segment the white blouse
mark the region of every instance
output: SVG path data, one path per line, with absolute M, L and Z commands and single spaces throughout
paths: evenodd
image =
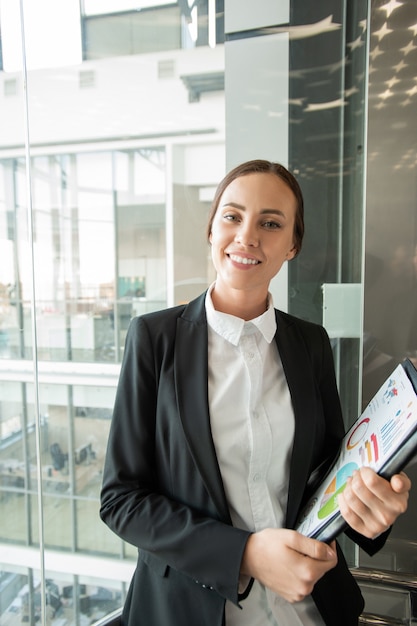
M 289 470 L 294 434 L 294 416 L 290 394 L 275 341 L 276 321 L 271 294 L 267 311 L 262 315 L 248 322 L 236 317 L 215 310 L 211 298 L 212 287 L 207 291 L 206 306 L 208 326 L 209 403 L 212 434 L 232 520 L 233 526 L 252 531 L 283 527 L 286 513 Z M 226 605 L 226 626 L 325 626 L 311 597 L 293 605 L 255 581 L 248 598 L 241 603 L 243 610 L 228 601 Z M 248 582 L 241 580 L 243 588 Z

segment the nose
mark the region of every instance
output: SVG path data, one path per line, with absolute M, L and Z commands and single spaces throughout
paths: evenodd
M 235 236 L 235 241 L 241 245 L 253 247 L 257 247 L 259 243 L 259 239 L 257 230 L 256 225 L 249 222 L 242 222 Z

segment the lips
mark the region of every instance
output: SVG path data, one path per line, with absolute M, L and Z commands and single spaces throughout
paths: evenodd
M 253 258 L 243 257 L 239 255 L 229 253 L 229 257 L 233 262 L 238 263 L 244 265 L 257 265 L 261 262 Z

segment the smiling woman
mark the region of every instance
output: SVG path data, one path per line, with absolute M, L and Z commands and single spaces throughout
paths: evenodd
M 146 626 L 197 624 L 204 626 L 294 626 L 354 626 L 363 608 L 362 596 L 335 541 L 330 545 L 301 535 L 293 529 L 306 494 L 309 476 L 339 447 L 344 431 L 329 339 L 323 328 L 275 309 L 268 285 L 285 261 L 293 259 L 300 250 L 304 228 L 302 195 L 296 179 L 281 165 L 258 160 L 245 163 L 228 174 L 217 188 L 207 228 L 217 278 L 208 290 L 190 303 L 133 318 L 129 326 L 108 444 L 101 497 L 101 517 L 115 533 L 139 549 L 139 559 L 122 615 L 123 626 L 138 626 L 143 614 Z M 372 482 L 351 484 L 345 511 L 351 521 L 348 534 L 371 555 L 384 545 L 387 535 L 386 529 L 406 507 L 410 483 L 406 475 L 396 476 L 391 483 L 375 475 Z M 365 504 L 371 500 L 381 503 L 371 511 Z

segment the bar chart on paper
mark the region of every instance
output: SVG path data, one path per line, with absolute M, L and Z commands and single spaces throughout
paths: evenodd
M 417 452 L 417 373 L 411 362 L 407 361 L 395 369 L 379 390 L 355 423 L 348 431 L 342 441 L 339 454 L 314 494 L 301 513 L 296 529 L 303 534 L 327 541 L 336 536 L 345 525 L 338 508 L 337 496 L 345 489 L 348 478 L 360 467 L 369 466 L 387 479 L 394 473 L 401 470 L 412 456 Z

